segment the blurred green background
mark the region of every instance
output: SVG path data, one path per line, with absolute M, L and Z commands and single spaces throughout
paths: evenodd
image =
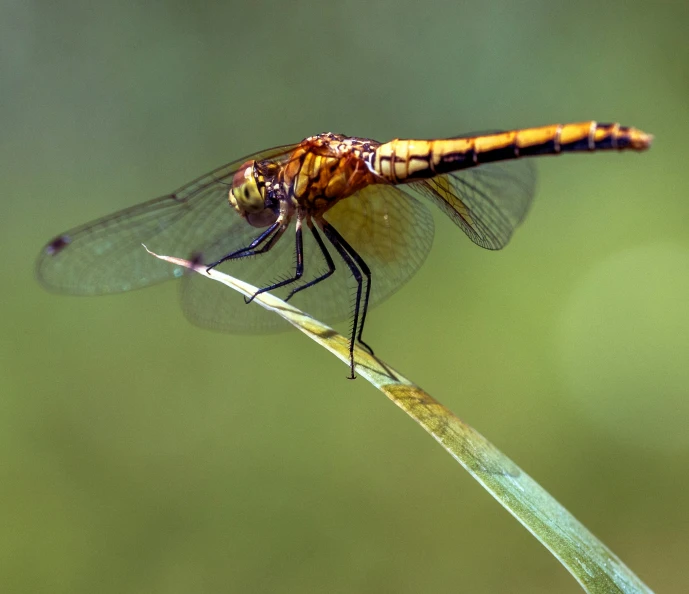
M 579 588 L 563 567 L 416 426 L 364 380 L 346 381 L 346 367 L 300 334 L 243 337 L 205 332 L 187 323 L 178 308 L 174 283 L 113 297 L 63 298 L 44 292 L 33 279 L 33 261 L 47 239 L 75 225 L 171 190 L 196 176 L 247 153 L 328 130 L 375 138 L 448 136 L 467 131 L 596 119 L 636 126 L 657 136 L 651 152 L 565 156 L 539 159 L 539 189 L 531 214 L 506 250 L 494 254 L 474 246 L 449 220 L 438 214 L 434 249 L 418 276 L 371 315 L 366 336 L 382 356 L 497 444 L 621 557 L 651 587 L 663 592 L 689 591 L 689 228 L 689 99 L 689 8 L 686 2 L 264 2 L 177 2 L 61 3 L 3 0 L 0 4 L 0 124 L 2 312 L 0 322 L 0 591 L 29 593 L 382 592 L 578 592 Z

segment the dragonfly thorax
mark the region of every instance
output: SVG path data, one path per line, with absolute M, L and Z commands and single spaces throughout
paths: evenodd
M 373 149 L 380 144 L 375 141 L 368 139 L 348 137 L 340 134 L 324 133 L 304 140 L 295 150 L 283 168 L 280 177 L 286 194 L 292 198 L 302 211 L 308 212 L 312 216 L 319 216 L 339 202 L 367 186 L 378 181 L 368 165 Z
M 232 207 L 253 226 L 258 228 L 267 227 L 274 223 L 279 215 L 279 204 L 268 190 L 264 176 L 260 173 L 255 160 L 245 162 L 234 175 L 229 193 L 229 201 Z

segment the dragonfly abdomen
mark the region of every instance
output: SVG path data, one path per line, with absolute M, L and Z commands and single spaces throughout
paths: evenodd
M 497 161 L 509 160 L 527 156 L 558 154 L 566 152 L 584 152 L 604 150 L 645 150 L 651 145 L 651 136 L 635 128 L 621 126 L 617 124 L 599 124 L 593 121 L 573 124 L 558 124 L 470 137 L 438 140 L 393 140 L 378 147 L 373 156 L 371 163 L 377 174 L 394 184 L 409 182 Z

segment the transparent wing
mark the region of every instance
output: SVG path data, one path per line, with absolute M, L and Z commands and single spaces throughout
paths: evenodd
M 431 214 L 424 204 L 399 188 L 386 185 L 371 185 L 339 203 L 324 214 L 327 221 L 332 224 L 368 265 L 372 274 L 370 306 L 374 306 L 389 297 L 413 276 L 422 265 L 431 249 L 434 233 L 434 222 Z M 337 260 L 338 273 L 335 282 L 324 281 L 320 296 L 305 290 L 303 300 L 306 311 L 317 310 L 324 319 L 332 321 L 349 317 L 353 310 L 356 285 L 343 261 Z M 329 248 L 331 255 L 336 256 L 335 248 Z
M 252 159 L 286 161 L 296 145 L 288 145 L 267 150 L 237 160 L 191 182 L 175 192 L 123 210 L 73 229 L 58 237 L 45 246 L 36 263 L 36 274 L 41 283 L 50 290 L 74 294 L 91 295 L 120 292 L 142 287 L 183 275 L 180 268 L 153 258 L 142 247 L 142 243 L 157 253 L 185 257 L 204 251 L 209 239 L 222 234 L 232 236 L 233 243 L 239 243 L 248 236 L 256 235 L 257 230 L 246 223 L 229 204 L 227 196 L 233 175 L 244 162 Z
M 397 290 L 419 269 L 431 248 L 434 232 L 434 224 L 431 214 L 422 202 L 394 186 L 372 185 L 341 201 L 324 216 L 368 264 L 372 273 L 371 306 L 381 302 Z M 185 314 L 194 324 L 217 330 L 239 333 L 268 332 L 290 328 L 285 321 L 254 303 L 245 306 L 242 298 L 222 285 L 196 274 L 185 276 L 182 286 L 182 303 Z M 356 285 L 347 266 L 321 232 L 322 238 L 335 263 L 336 271 L 331 277 L 296 294 L 291 303 L 320 320 L 334 322 L 351 318 Z M 271 251 L 254 257 L 224 263 L 219 269 L 261 287 L 294 275 L 295 267 L 295 233 L 294 222 Z M 326 263 L 310 231 L 304 228 L 304 275 L 299 284 L 312 280 L 327 270 Z M 203 261 L 210 261 L 232 250 L 235 246 L 227 234 L 219 237 L 203 255 Z M 283 298 L 296 284 L 274 291 Z
M 535 192 L 536 172 L 532 161 L 528 159 L 490 163 L 410 184 L 410 188 L 430 199 L 458 225 L 470 238 L 475 244 L 488 249 L 500 249 L 506 245 L 515 229 L 524 218 L 530 206 Z

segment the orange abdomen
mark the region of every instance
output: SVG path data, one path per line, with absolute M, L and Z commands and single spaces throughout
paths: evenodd
M 635 128 L 623 127 L 618 124 L 599 124 L 593 121 L 573 124 L 561 124 L 469 137 L 439 140 L 394 140 L 377 147 L 371 163 L 376 173 L 392 183 L 408 182 L 496 161 L 515 159 L 526 156 L 553 155 L 565 152 L 583 152 L 605 150 L 646 150 L 650 145 L 653 137 Z

